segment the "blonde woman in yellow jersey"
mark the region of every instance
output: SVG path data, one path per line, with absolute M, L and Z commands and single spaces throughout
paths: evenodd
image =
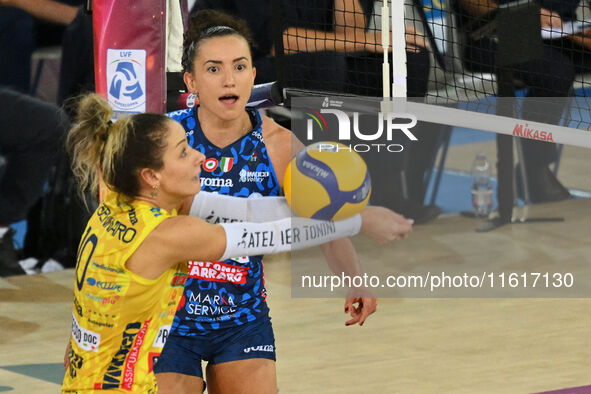
M 388 242 L 406 236 L 411 225 L 394 212 L 378 207 L 368 207 L 362 214 L 331 224 L 334 231 L 310 241 L 293 244 L 286 233 L 295 227 L 310 225 L 310 219 L 294 222 L 289 218 L 263 223 L 232 223 L 210 224 L 196 217 L 186 216 L 195 196 L 200 190 L 200 169 L 205 157 L 189 146 L 182 126 L 164 115 L 156 114 L 139 114 L 111 123 L 112 112 L 106 101 L 93 93 L 80 101 L 79 122 L 69 133 L 67 144 L 73 160 L 73 170 L 79 181 L 81 190 L 95 189 L 98 182 L 98 162 L 104 180 L 111 191 L 93 214 L 81 238 L 76 265 L 72 317 L 72 330 L 66 354 L 66 370 L 62 392 L 86 392 L 104 390 L 123 392 L 151 393 L 156 391 L 156 380 L 151 368 L 160 353 L 173 318 L 186 276 L 187 260 L 208 261 L 222 261 L 233 256 L 268 254 L 316 245 L 362 232 L 379 243 Z M 224 200 L 229 209 L 232 201 Z

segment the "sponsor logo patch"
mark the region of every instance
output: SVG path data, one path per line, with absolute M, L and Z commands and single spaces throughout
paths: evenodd
M 100 334 L 87 329 L 80 326 L 80 325 L 77 321 L 76 316 L 72 313 L 72 336 L 77 345 L 82 349 L 88 351 L 98 352 L 100 344 L 101 338 Z
M 170 332 L 171 326 L 172 325 L 163 325 L 165 326 L 161 326 L 155 339 L 152 345 L 152 347 L 162 348 L 163 347 Z
M 242 169 L 239 174 L 240 178 L 240 182 L 262 182 L 271 175 L 269 171 L 253 171 L 245 169 Z
M 274 345 L 260 345 L 256 346 L 252 346 L 244 349 L 244 353 L 255 352 L 273 352 L 274 350 Z
M 91 294 L 87 292 L 85 292 L 85 297 L 89 299 L 100 303 L 104 305 L 107 304 L 114 304 L 120 299 L 120 295 L 115 295 L 111 297 L 103 297 Z
M 115 273 L 119 274 L 123 274 L 124 272 L 124 270 L 116 267 L 106 266 L 108 265 L 101 264 L 95 261 L 92 262 L 92 267 L 98 269 L 104 270 Z
M 119 349 L 115 354 L 112 359 L 103 378 L 103 382 L 94 384 L 96 389 L 109 389 L 122 388 L 131 392 L 133 386 L 135 366 L 138 358 L 139 350 L 144 340 L 149 325 L 152 319 L 143 322 L 130 322 L 125 328 Z
M 96 278 L 88 277 L 86 281 L 87 281 L 88 285 L 99 288 L 105 290 L 111 290 L 119 292 L 121 291 L 122 285 L 114 282 L 107 282 L 94 279 Z
M 84 361 L 83 357 L 82 357 L 76 353 L 73 349 L 70 349 L 68 355 L 68 362 L 69 364 L 67 373 L 69 374 L 71 378 L 76 378 L 78 371 L 82 368 Z
M 200 181 L 201 186 L 216 187 L 233 187 L 233 183 L 232 179 L 212 178 L 206 178 L 202 177 L 201 176 Z
M 202 279 L 210 281 L 221 282 L 227 282 L 235 284 L 242 284 L 246 283 L 246 278 L 250 267 L 235 266 L 221 262 L 201 262 L 189 261 L 189 277 L 192 278 Z
M 182 287 L 185 285 L 187 278 L 187 274 L 178 272 L 173 276 L 171 283 L 171 287 Z

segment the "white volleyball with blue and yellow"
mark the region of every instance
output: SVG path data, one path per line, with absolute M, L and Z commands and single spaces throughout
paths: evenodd
M 301 151 L 292 159 L 285 172 L 284 183 L 285 196 L 292 210 L 297 216 L 322 220 L 341 220 L 362 212 L 369 200 L 371 192 L 371 180 L 367 166 L 362 157 L 348 146 L 335 142 L 326 141 L 312 144 Z

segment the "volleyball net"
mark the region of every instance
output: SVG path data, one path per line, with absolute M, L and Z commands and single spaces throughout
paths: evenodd
M 527 96 L 524 119 L 570 128 L 586 130 L 591 126 L 589 115 L 589 51 L 590 39 L 585 35 L 591 24 L 587 21 L 590 6 L 584 2 L 562 2 L 548 11 L 532 0 L 508 2 L 493 8 L 475 0 L 429 1 L 389 2 L 362 0 L 325 8 L 318 7 L 321 2 L 310 2 L 308 12 L 299 4 L 277 6 L 282 17 L 282 35 L 274 39 L 278 52 L 279 79 L 285 87 L 338 94 L 380 97 L 414 97 L 413 102 L 488 114 L 496 112 L 496 96 Z M 440 111 L 419 105 L 411 105 L 426 122 L 436 117 L 455 126 L 474 127 L 474 123 L 455 113 L 447 119 L 442 119 Z M 521 117 L 524 100 L 515 102 L 515 110 L 506 116 Z M 507 127 L 500 118 L 499 133 Z M 556 101 L 542 99 L 546 97 L 562 98 Z M 490 119 L 481 123 L 489 126 Z
M 311 1 L 307 8 L 295 3 L 273 1 L 280 26 L 274 39 L 280 86 L 286 86 L 289 106 L 291 96 L 298 97 L 335 94 L 356 97 L 382 97 L 382 112 L 411 113 L 420 121 L 467 129 L 482 130 L 517 137 L 517 153 L 520 162 L 522 139 L 589 147 L 591 142 L 587 130 L 590 126 L 588 87 L 589 25 L 587 21 L 590 6 L 584 2 L 566 2 L 542 4 L 529 0 L 506 2 L 493 6 L 482 1 L 470 0 L 389 2 L 363 0 L 359 1 L 322 3 Z M 513 203 L 513 159 L 512 140 L 499 137 L 499 152 L 505 159 L 499 169 L 506 187 L 500 202 L 503 219 L 508 221 Z M 409 97 L 405 104 L 395 99 L 403 97 Z
M 425 1 L 391 2 L 369 1 L 347 2 L 350 6 L 320 8 L 318 2 L 310 1 L 311 14 L 296 5 L 280 4 L 283 30 L 274 39 L 280 84 L 284 87 L 292 119 L 292 130 L 303 141 L 338 140 L 363 155 L 379 182 L 402 184 L 397 178 L 397 161 L 416 163 L 420 150 L 412 147 L 427 144 L 431 138 L 420 128 L 434 124 L 439 134 L 438 142 L 443 148 L 433 161 L 466 177 L 475 153 L 466 146 L 449 146 L 457 134 L 470 141 L 481 131 L 492 132 L 487 139 L 476 138 L 473 149 L 486 150 L 493 165 L 497 213 L 491 223 L 477 228 L 487 231 L 505 223 L 540 222 L 521 241 L 545 250 L 552 238 L 539 235 L 545 219 L 559 233 L 577 225 L 578 215 L 570 213 L 568 206 L 545 209 L 543 205 L 532 205 L 527 178 L 538 178 L 537 169 L 526 164 L 540 147 L 539 160 L 557 172 L 560 157 L 563 162 L 560 179 L 577 195 L 588 196 L 585 178 L 574 174 L 573 168 L 585 168 L 586 148 L 591 147 L 589 90 L 588 31 L 589 5 L 585 2 L 555 2 L 553 9 L 532 1 L 501 2 L 492 8 L 483 2 L 454 0 L 447 2 Z M 397 251 L 381 251 L 363 244 L 358 245 L 365 261 L 371 260 L 373 272 L 382 277 L 396 267 L 400 272 L 421 274 L 422 279 L 444 267 L 453 277 L 461 274 L 452 260 L 470 263 L 460 267 L 488 274 L 484 268 L 503 260 L 497 267 L 506 270 L 508 265 L 523 273 L 534 273 L 538 262 L 530 253 L 519 251 L 515 257 L 516 248 L 505 226 L 500 233 L 474 238 L 469 234 L 478 226 L 472 223 L 470 230 L 440 226 L 441 236 L 429 234 L 430 245 L 446 245 L 447 249 L 435 258 L 446 262 L 442 265 L 412 255 L 412 247 L 424 252 L 423 245 L 397 246 Z M 331 296 L 325 286 L 299 282 L 306 274 L 319 273 L 315 278 L 331 277 L 308 252 L 293 253 L 292 293 L 301 296 Z M 438 296 L 583 296 L 588 287 L 584 284 L 572 293 L 523 292 L 516 286 L 509 292 L 452 291 Z M 436 296 L 433 292 L 398 290 L 394 292 L 387 286 L 377 290 L 379 296 Z M 567 241 L 581 261 L 587 259 L 577 243 L 578 236 L 569 234 Z M 456 188 L 451 199 L 460 200 L 471 193 L 469 182 L 463 189 Z M 409 156 L 397 159 L 388 146 L 402 146 Z M 559 146 L 557 157 L 545 157 L 547 146 Z M 412 141 L 403 130 L 406 124 L 419 141 Z M 579 270 L 578 277 L 583 283 L 590 276 Z M 341 132 L 347 124 L 349 132 L 344 140 Z M 440 176 L 442 172 L 434 170 L 427 175 Z M 409 126 L 414 118 L 418 127 Z

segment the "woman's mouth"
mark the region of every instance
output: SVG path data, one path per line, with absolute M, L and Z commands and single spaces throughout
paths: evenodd
M 226 95 L 228 96 L 223 96 L 219 98 L 220 102 L 227 106 L 231 106 L 235 104 L 237 101 L 239 97 L 235 95 Z

